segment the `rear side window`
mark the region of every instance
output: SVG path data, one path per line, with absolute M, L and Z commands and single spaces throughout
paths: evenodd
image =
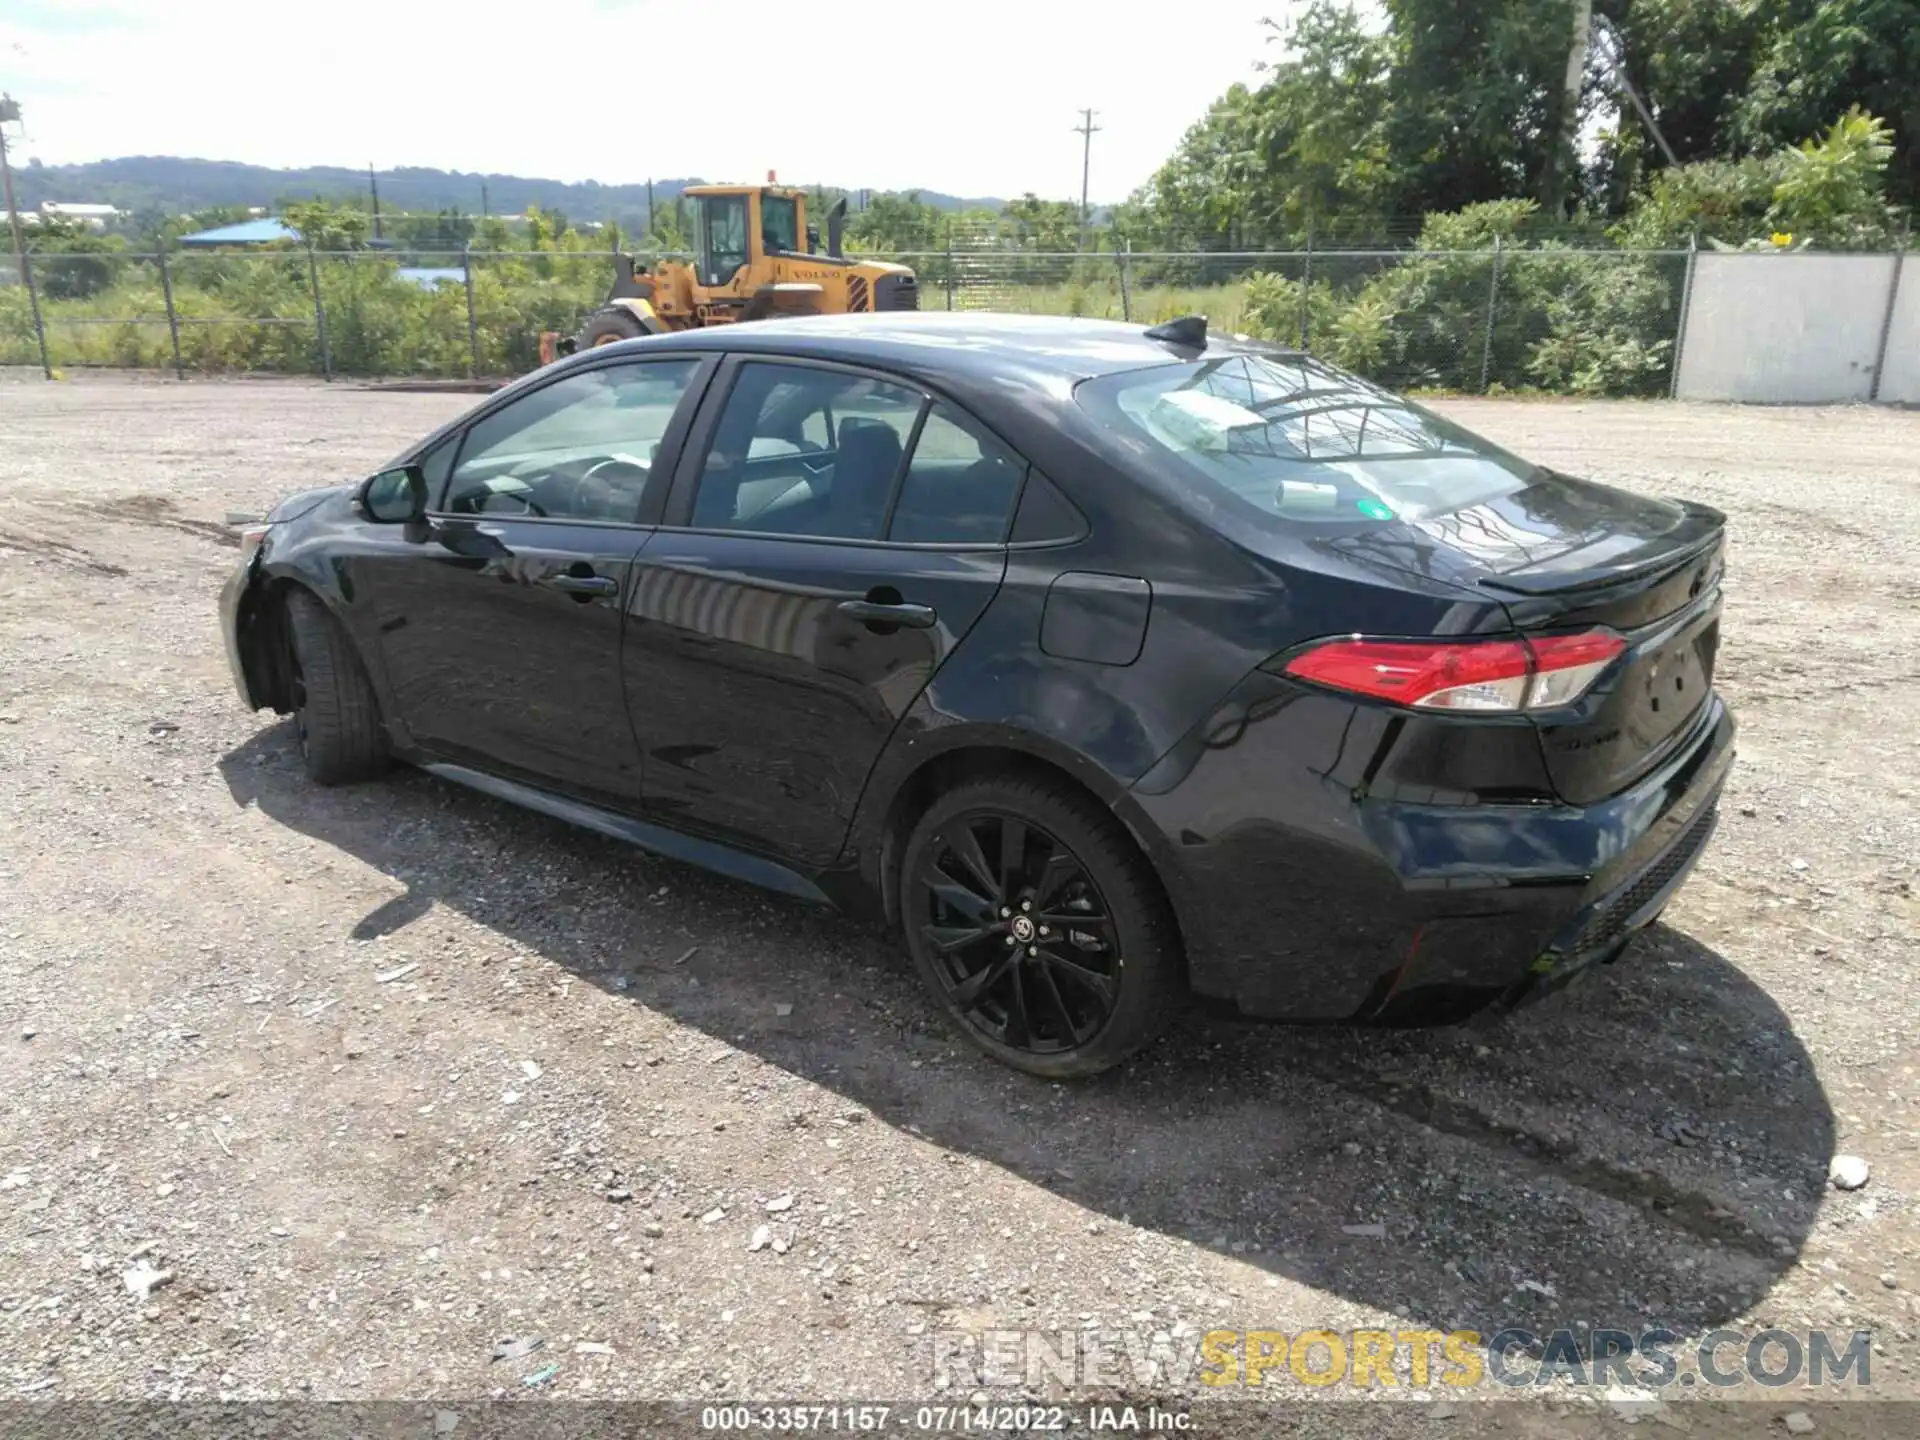
M 696 527 L 855 540 L 881 539 L 890 499 L 924 401 L 917 391 L 868 377 L 822 368 L 756 362 L 743 367 L 723 409 L 701 472 L 692 520 Z
M 1225 501 L 1256 519 L 1302 525 L 1360 525 L 1419 520 L 1526 488 L 1537 468 L 1425 409 L 1308 357 L 1275 354 L 1227 356 L 1100 377 L 1080 385 L 1076 398 L 1098 421 L 1141 441 L 1168 462 L 1157 470 L 1206 501 Z
M 1016 456 L 972 420 L 936 402 L 925 419 L 895 506 L 888 539 L 911 543 L 992 544 L 1001 540 L 1026 466 Z

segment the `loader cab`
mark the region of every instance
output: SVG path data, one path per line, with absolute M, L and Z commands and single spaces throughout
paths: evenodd
M 734 282 L 742 266 L 756 266 L 772 253 L 806 253 L 806 221 L 804 192 L 767 188 L 723 186 L 702 186 L 688 189 L 696 207 L 699 283 L 707 288 L 724 287 Z
M 696 193 L 699 239 L 698 258 L 701 286 L 718 287 L 729 285 L 742 267 L 751 264 L 754 258 L 751 193 L 744 190 L 720 193 Z

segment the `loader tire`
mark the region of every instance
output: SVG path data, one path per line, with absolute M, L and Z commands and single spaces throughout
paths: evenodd
M 576 351 L 582 351 L 653 333 L 641 320 L 626 309 L 610 307 L 598 311 L 589 317 L 576 339 Z

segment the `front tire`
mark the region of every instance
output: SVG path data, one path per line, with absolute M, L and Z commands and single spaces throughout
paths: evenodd
M 387 748 L 375 695 L 362 663 L 344 629 L 315 595 L 298 589 L 287 596 L 286 615 L 293 670 L 294 719 L 299 747 L 308 776 L 317 784 L 331 786 L 375 777 L 387 767 Z
M 1116 1066 L 1153 1040 L 1178 1010 L 1184 987 L 1175 927 L 1155 874 L 1111 814 L 1077 791 L 1038 778 L 970 782 L 940 797 L 912 830 L 902 858 L 899 893 L 908 946 L 924 982 L 957 1027 L 984 1052 L 1026 1073 L 1054 1079 L 1086 1077 Z

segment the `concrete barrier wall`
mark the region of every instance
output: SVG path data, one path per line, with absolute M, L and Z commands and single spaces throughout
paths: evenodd
M 1698 255 L 1676 389 L 1679 398 L 1774 403 L 1821 403 L 1869 400 L 1896 260 L 1892 255 L 1791 255 L 1702 253 Z M 1902 374 L 1920 367 L 1920 308 L 1910 310 Z M 1882 387 L 1884 400 L 1899 398 Z

